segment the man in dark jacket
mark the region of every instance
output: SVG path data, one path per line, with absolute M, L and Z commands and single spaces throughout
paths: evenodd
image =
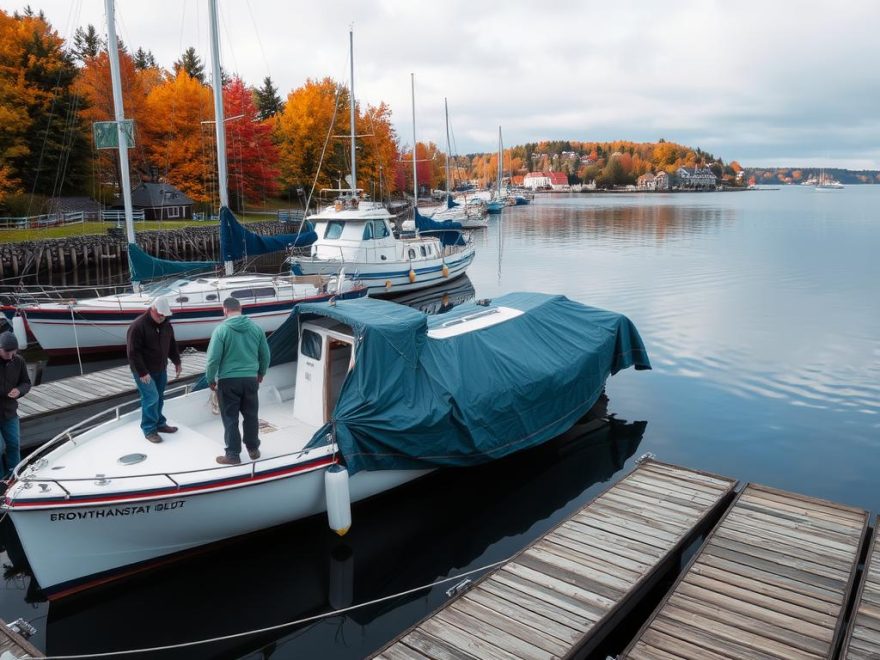
M 141 427 L 146 439 L 153 443 L 163 442 L 159 433 L 175 433 L 178 427 L 168 425 L 166 418 L 163 414 L 164 392 L 167 381 L 167 363 L 170 358 L 176 369 L 176 378 L 181 374 L 181 361 L 172 326 L 169 320 L 172 313 L 167 299 L 161 297 L 154 300 L 147 312 L 137 318 L 129 327 L 127 334 L 127 356 L 141 399 L 142 416 Z
M 30 390 L 31 384 L 24 359 L 18 353 L 18 343 L 14 334 L 8 331 L 0 334 L 0 443 L 3 447 L 2 464 L 3 479 L 8 478 L 14 468 L 20 461 L 20 423 L 17 413 L 18 399 Z

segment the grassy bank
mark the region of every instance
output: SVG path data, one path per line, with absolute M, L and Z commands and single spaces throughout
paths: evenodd
M 117 226 L 112 222 L 99 222 L 95 221 L 62 226 L 15 230 L 0 230 L 0 243 L 9 243 L 44 240 L 49 239 L 106 234 L 108 229 Z M 167 231 L 192 227 L 204 227 L 212 224 L 216 225 L 216 221 L 200 221 L 188 220 L 174 221 L 167 220 L 163 221 L 138 221 L 134 222 L 135 232 L 150 231 Z M 260 222 L 274 221 L 274 217 L 265 215 L 244 216 L 237 216 L 238 220 L 244 224 Z

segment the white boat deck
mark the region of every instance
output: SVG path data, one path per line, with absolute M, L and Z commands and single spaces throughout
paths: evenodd
M 289 466 L 296 461 L 291 455 L 302 451 L 317 429 L 293 417 L 293 399 L 282 400 L 276 387 L 262 386 L 260 394 L 260 459 L 251 462 L 243 445 L 241 466 L 224 466 L 216 463 L 216 458 L 224 453 L 224 432 L 221 417 L 211 411 L 210 390 L 166 402 L 164 411 L 169 423 L 179 427 L 175 434 L 161 434 L 163 443 L 150 443 L 140 430 L 140 410 L 125 415 L 118 420 L 85 433 L 77 443 L 89 442 L 89 451 L 69 451 L 70 444 L 53 452 L 50 464 L 38 467 L 27 475 L 31 480 L 43 478 L 48 481 L 35 492 L 21 493 L 24 497 L 42 496 L 49 498 L 63 496 L 66 490 L 71 496 L 107 495 L 139 489 L 155 489 L 190 485 L 255 474 Z M 127 465 L 121 459 L 143 454 L 144 459 Z M 324 448 L 314 450 L 315 457 L 328 454 Z

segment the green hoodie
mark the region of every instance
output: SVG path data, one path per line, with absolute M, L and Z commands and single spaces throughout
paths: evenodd
M 249 318 L 242 315 L 235 315 L 228 318 L 213 331 L 208 348 L 205 376 L 208 384 L 218 379 L 240 377 L 264 376 L 269 366 L 270 352 L 264 331 Z

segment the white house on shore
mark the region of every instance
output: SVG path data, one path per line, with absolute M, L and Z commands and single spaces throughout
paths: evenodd
M 681 167 L 675 172 L 678 179 L 678 185 L 680 188 L 693 189 L 714 189 L 717 184 L 717 179 L 713 172 L 708 168 L 696 168 L 692 169 Z
M 637 180 L 637 189 L 650 191 L 659 190 L 669 190 L 670 186 L 670 177 L 666 172 L 661 170 L 655 174 L 650 172 L 642 175 Z
M 555 190 L 565 190 L 569 189 L 568 176 L 563 172 L 530 172 L 525 175 L 523 179 L 523 187 L 533 190 L 543 189 L 544 190 L 550 189 Z

